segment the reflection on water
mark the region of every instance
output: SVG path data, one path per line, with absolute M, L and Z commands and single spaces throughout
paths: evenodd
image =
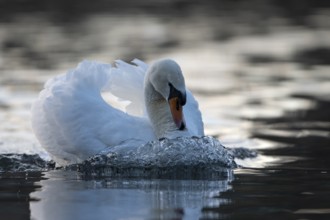
M 105 178 L 101 179 L 83 180 L 79 174 L 73 172 L 61 171 L 53 171 L 46 173 L 45 179 L 39 183 L 43 190 L 31 194 L 32 197 L 41 201 L 30 203 L 31 217 L 37 219 L 60 219 L 64 220 L 69 219 L 144 219 L 195 219 L 201 217 L 201 206 L 218 207 L 227 202 L 226 199 L 218 198 L 220 193 L 230 189 L 229 183 L 229 179 L 220 179 L 216 181 L 202 180 L 168 180 L 126 179 L 109 179 Z
M 25 219 L 29 218 L 30 214 L 30 202 L 35 202 L 39 201 L 39 199 L 32 197 L 31 193 L 39 190 L 41 186 L 39 185 L 39 181 L 43 179 L 43 175 L 39 172 L 33 172 L 29 173 L 21 172 L 17 172 L 13 174 L 7 173 L 0 173 L 0 215 L 2 219 Z
M 223 205 L 216 209 L 212 208 L 205 208 L 206 211 L 220 213 L 230 219 L 265 219 L 265 215 L 269 219 L 327 219 L 330 214 L 330 192 L 330 188 L 329 184 L 323 184 L 330 181 L 328 171 L 312 170 L 298 170 L 282 169 L 280 170 L 237 170 L 236 175 L 238 179 L 233 181 L 231 185 L 233 189 L 221 194 L 221 198 L 226 199 L 230 199 L 231 203 Z
M 31 2 L 13 1 L 0 2 L 0 153 L 17 153 L 38 154 L 45 159 L 50 159 L 34 137 L 30 127 L 30 106 L 46 80 L 73 67 L 83 59 L 93 59 L 109 62 L 119 59 L 130 60 L 137 57 L 147 62 L 164 57 L 172 57 L 182 66 L 187 85 L 198 99 L 205 124 L 205 133 L 217 137 L 223 145 L 234 148 L 244 147 L 258 151 L 258 157 L 235 161 L 239 164 L 249 168 L 236 169 L 233 179 L 199 180 L 111 179 L 87 179 L 74 172 L 57 171 L 42 173 L 16 173 L 0 175 L 0 214 L 6 219 L 19 219 L 31 217 L 37 219 L 84 219 L 113 217 L 128 219 L 212 219 L 227 218 L 231 219 L 298 218 L 325 218 L 329 213 L 329 195 L 330 98 L 330 46 L 329 1 L 292 1 L 280 2 L 252 0 L 248 3 L 227 1 L 180 1 L 174 0 L 155 3 L 148 1 L 128 1 L 128 5 L 100 0 L 93 1 L 93 6 L 86 2 L 66 1 L 50 1 L 46 4 L 37 0 L 34 7 L 17 7 Z

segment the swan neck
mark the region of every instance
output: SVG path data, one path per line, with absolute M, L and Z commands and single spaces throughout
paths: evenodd
M 155 131 L 157 138 L 162 138 L 164 137 L 168 138 L 172 138 L 176 136 L 182 136 L 180 135 L 176 135 L 178 132 L 177 128 L 173 121 L 169 106 L 167 100 L 159 93 L 158 93 L 149 81 L 145 81 L 145 103 L 148 115 L 152 125 Z

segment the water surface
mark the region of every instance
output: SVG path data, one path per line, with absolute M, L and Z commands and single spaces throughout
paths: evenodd
M 16 165 L 8 166 L 8 160 L 0 157 L 0 215 L 5 219 L 233 219 L 327 219 L 330 215 L 329 187 L 330 121 L 330 43 L 329 6 L 327 1 L 303 1 L 298 9 L 291 1 L 281 4 L 270 1 L 253 1 L 249 4 L 220 1 L 216 4 L 206 0 L 204 4 L 181 1 L 169 1 L 159 4 L 143 3 L 125 7 L 119 4 L 107 4 L 100 0 L 93 6 L 70 3 L 37 4 L 33 7 L 17 8 L 20 3 L 13 1 L 1 9 L 0 28 L 0 154 L 36 154 L 45 160 L 50 158 L 36 140 L 30 126 L 30 107 L 46 80 L 71 68 L 84 59 L 94 59 L 110 63 L 119 58 L 129 61 L 136 57 L 148 62 L 163 57 L 171 57 L 181 65 L 187 84 L 198 100 L 202 111 L 206 134 L 216 137 L 224 145 L 231 148 L 243 147 L 258 152 L 257 157 L 235 160 L 242 167 L 230 170 L 231 175 L 214 178 L 203 177 L 187 178 L 129 178 L 89 175 L 70 170 L 53 170 L 54 164 L 43 164 L 37 158 L 32 166 L 21 166 L 21 170 L 16 168 L 24 163 L 24 156 L 19 158 Z M 63 10 L 67 4 L 71 5 L 68 10 Z

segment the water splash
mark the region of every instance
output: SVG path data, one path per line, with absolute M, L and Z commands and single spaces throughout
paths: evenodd
M 169 178 L 210 178 L 222 176 L 227 177 L 231 175 L 231 169 L 238 167 L 234 160 L 234 151 L 226 148 L 215 138 L 205 136 L 200 138 L 194 137 L 192 138 L 182 137 L 174 139 L 163 139 L 142 144 L 137 147 L 127 142 L 115 147 L 108 148 L 80 164 L 72 165 L 67 168 L 71 169 L 76 169 L 88 175 L 107 175 L 111 176 Z
M 25 154 L 0 154 L 0 172 L 17 172 L 38 171 L 44 171 L 55 168 L 55 163 L 51 161 L 46 161 L 42 159 L 39 155 L 35 154 L 31 155 Z
M 57 168 L 67 170 L 77 170 L 86 177 L 104 176 L 115 177 L 131 177 L 193 179 L 208 179 L 221 178 L 232 179 L 232 170 L 238 166 L 234 159 L 242 159 L 256 157 L 256 152 L 243 148 L 230 149 L 225 147 L 216 139 L 212 137 L 182 137 L 174 139 L 163 139 L 146 143 L 131 140 L 114 147 L 109 147 L 79 164 L 70 165 L 66 167 Z M 30 155 L 26 154 L 0 154 L 0 172 L 35 171 L 47 171 L 55 168 L 55 162 L 44 160 L 37 154 Z

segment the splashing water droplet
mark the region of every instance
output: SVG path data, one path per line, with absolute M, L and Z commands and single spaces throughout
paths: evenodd
M 118 146 L 109 148 L 90 158 L 81 164 L 78 164 L 78 169 L 86 174 L 101 175 L 139 177 L 155 177 L 159 178 L 163 177 L 198 178 L 227 177 L 232 175 L 227 171 L 237 167 L 234 158 L 233 152 L 225 147 L 216 139 L 211 137 L 206 136 L 201 138 L 195 137 L 191 138 L 183 137 L 172 139 L 164 139 L 149 142 L 145 144 L 132 144 L 132 142 L 126 142 Z M 77 165 L 69 167 L 77 167 Z

